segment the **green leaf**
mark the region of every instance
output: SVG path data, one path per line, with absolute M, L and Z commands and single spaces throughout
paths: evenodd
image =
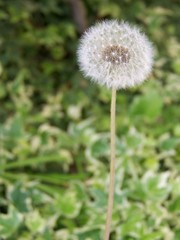
M 173 61 L 172 66 L 173 70 L 178 74 L 180 74 L 180 59 L 176 59 L 178 60 Z
M 169 211 L 174 212 L 178 212 L 176 213 L 180 212 L 180 197 L 178 197 L 170 204 L 169 209 Z
M 173 239 L 174 240 L 179 240 L 180 238 L 180 229 L 179 229 L 175 231 L 175 235 Z
M 151 239 L 155 240 L 159 240 L 162 239 L 163 235 L 163 233 L 159 232 L 155 232 L 148 234 L 142 237 L 142 240 L 153 240 Z
M 81 203 L 80 199 L 77 198 L 77 195 L 75 191 L 68 191 L 62 195 L 58 195 L 56 201 L 55 205 L 57 212 L 64 216 L 68 218 L 75 218 L 79 213 L 81 206 L 82 203 Z
M 17 183 L 14 187 L 10 193 L 10 199 L 16 208 L 21 212 L 28 212 L 31 208 L 31 200 L 28 193 L 25 189 L 23 189 L 20 183 Z
M 144 95 L 136 97 L 133 102 L 131 106 L 130 111 L 132 117 L 140 116 L 143 117 L 148 120 L 153 121 L 159 116 L 160 116 L 163 104 L 162 99 L 162 97 L 157 93 L 159 92 L 152 91 L 150 92 L 149 92 Z
M 42 181 L 49 183 L 56 184 L 63 184 L 67 183 L 67 181 L 75 180 L 80 179 L 84 179 L 84 174 L 49 174 L 35 174 L 27 173 L 29 174 L 18 173 L 18 175 L 8 172 L 4 172 L 6 173 L 0 173 L 0 175 L 6 178 L 13 180 L 19 180 L 19 179 L 23 180 L 32 179 Z
M 1 214 L 0 217 L 0 236 L 4 238 L 8 238 L 9 237 L 17 231 L 20 226 L 22 222 L 23 216 L 19 213 L 18 212 L 11 204 L 9 208 L 8 214 Z
M 92 145 L 91 150 L 93 156 L 98 159 L 99 157 L 103 156 L 107 156 L 107 155 L 109 151 L 108 146 L 109 148 L 109 145 L 107 137 L 105 138 L 102 134 L 102 136 L 99 140 L 95 141 Z
M 100 237 L 100 230 L 98 229 L 94 229 L 90 230 L 92 229 L 87 230 L 89 229 L 85 230 L 80 233 L 76 234 L 78 236 L 78 240 L 98 240 L 102 239 Z
M 168 150 L 175 149 L 178 144 L 180 144 L 180 139 L 173 137 L 171 137 L 166 139 L 160 143 L 160 148 L 163 150 Z
M 105 208 L 107 204 L 107 194 L 103 191 L 100 189 L 93 188 L 92 190 L 91 188 L 91 193 L 95 200 L 94 199 L 93 206 L 96 208 L 101 208 L 99 209 L 104 208 Z
M 26 219 L 25 221 L 26 225 L 31 232 L 34 233 L 42 231 L 42 230 L 44 227 L 46 220 L 41 217 L 39 212 L 36 210 L 31 212 L 26 215 Z
M 160 202 L 166 199 L 166 198 L 171 190 L 171 187 L 167 181 L 168 173 L 164 173 L 158 176 L 155 175 L 150 171 L 144 175 L 142 180 L 134 182 L 132 186 L 131 186 L 133 190 L 130 192 L 130 196 L 134 198 L 134 199 L 138 199 L 144 201 L 150 200 L 151 201 Z
M 9 169 L 16 168 L 20 168 L 28 166 L 35 166 L 39 164 L 50 162 L 61 162 L 62 160 L 61 155 L 48 155 L 50 156 L 46 155 L 48 156 L 41 156 L 28 159 L 27 159 L 23 161 L 22 160 L 20 161 L 10 162 L 5 165 L 2 166 L 2 169 Z

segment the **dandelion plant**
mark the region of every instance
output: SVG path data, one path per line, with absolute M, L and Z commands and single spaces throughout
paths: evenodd
M 136 27 L 132 26 L 125 22 L 119 22 L 115 20 L 110 21 L 103 21 L 88 29 L 81 38 L 78 50 L 78 61 L 81 69 L 85 76 L 90 77 L 92 81 L 111 89 L 112 93 L 111 104 L 111 108 L 110 139 L 111 143 L 110 150 L 110 175 L 109 192 L 107 212 L 106 222 L 104 236 L 104 240 L 108 240 L 109 239 L 114 197 L 115 167 L 115 163 L 116 149 L 115 144 L 116 126 L 115 122 L 116 104 L 116 90 L 135 86 L 143 82 L 147 78 L 151 71 L 153 62 L 153 48 L 151 43 L 143 33 Z

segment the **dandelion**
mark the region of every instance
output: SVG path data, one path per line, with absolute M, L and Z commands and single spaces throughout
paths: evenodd
M 112 217 L 112 213 L 114 197 L 115 166 L 115 123 L 116 101 L 116 90 L 135 86 L 141 84 L 147 78 L 151 71 L 153 62 L 153 50 L 151 42 L 147 38 L 137 27 L 127 24 L 129 23 L 114 21 L 104 21 L 88 29 L 82 37 L 79 46 L 77 54 L 78 54 L 78 60 L 80 68 L 85 75 L 85 76 L 90 77 L 92 81 L 111 89 L 112 89 L 111 110 L 111 152 L 110 175 L 109 193 L 107 214 L 104 238 L 104 240 L 109 240 L 110 228 Z
M 139 31 L 139 29 L 124 22 L 120 23 L 117 21 L 105 21 L 94 26 L 90 28 L 85 33 L 81 39 L 78 51 L 78 61 L 81 69 L 87 77 L 90 77 L 92 81 L 99 83 L 100 85 L 104 85 L 110 88 L 122 89 L 123 88 L 132 87 L 141 83 L 145 80 L 151 71 L 153 59 L 152 45 L 144 34 Z

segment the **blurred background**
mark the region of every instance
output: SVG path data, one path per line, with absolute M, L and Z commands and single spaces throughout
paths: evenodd
M 107 198 L 109 163 L 109 110 L 111 94 L 109 90 L 91 83 L 81 75 L 77 65 L 76 52 L 79 38 L 86 28 L 97 21 L 105 19 L 123 19 L 140 27 L 154 44 L 155 52 L 155 62 L 153 71 L 148 81 L 138 88 L 119 91 L 117 97 L 117 155 L 115 199 L 111 240 L 180 240 L 180 223 L 179 219 L 180 207 L 180 115 L 179 107 L 180 99 L 180 46 L 178 42 L 180 35 L 180 6 L 178 0 L 111 0 L 5 0 L 0 0 L 0 240 L 101 240 L 104 227 Z

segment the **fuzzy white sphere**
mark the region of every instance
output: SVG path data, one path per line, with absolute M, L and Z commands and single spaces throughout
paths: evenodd
M 81 39 L 78 50 L 78 61 L 81 69 L 87 77 L 90 77 L 92 81 L 96 82 L 109 88 L 113 87 L 117 89 L 132 87 L 141 83 L 146 79 L 151 71 L 153 62 L 153 50 L 151 42 L 147 38 L 139 29 L 124 22 L 119 22 L 115 20 L 107 21 L 99 23 L 94 26 L 89 28 L 84 34 Z

